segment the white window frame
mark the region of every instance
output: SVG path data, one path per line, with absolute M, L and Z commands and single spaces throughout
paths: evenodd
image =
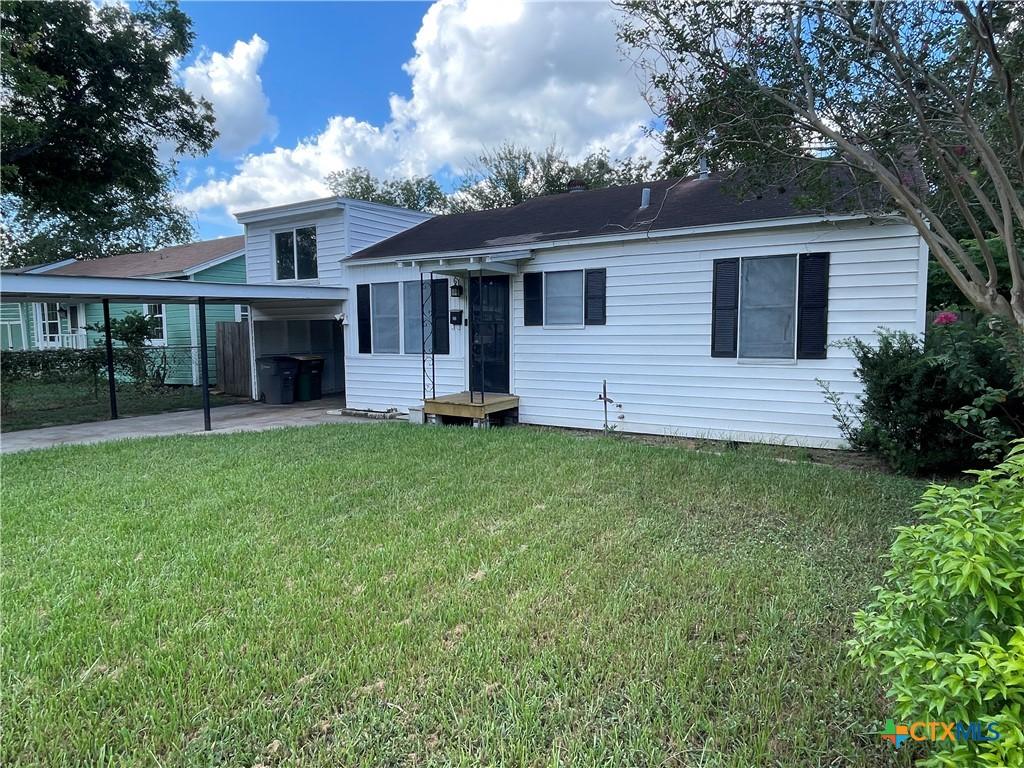
M 543 328 L 547 330 L 574 330 L 585 329 L 586 311 L 586 284 L 585 280 L 586 270 L 580 267 L 580 269 L 548 270 L 543 272 L 542 282 Z M 549 323 L 548 298 L 548 280 L 547 275 L 554 273 L 572 273 L 577 271 L 580 277 L 581 305 L 582 313 L 580 323 Z
M 167 305 L 162 303 L 144 303 L 142 306 L 142 313 L 144 317 L 159 317 L 161 320 L 162 338 L 158 339 L 149 339 L 146 345 L 156 347 L 166 347 L 168 343 Z M 149 313 L 149 306 L 160 307 L 160 313 Z
M 305 224 L 298 224 L 288 227 L 274 229 L 270 231 L 272 258 L 275 281 L 291 283 L 301 283 L 319 280 L 319 235 L 316 223 L 312 222 Z M 316 275 L 312 277 L 298 278 L 298 258 L 297 249 L 298 241 L 297 232 L 301 229 L 313 229 L 316 248 Z M 281 278 L 278 273 L 277 234 L 292 233 L 292 261 L 294 277 L 290 278 Z
M 60 349 L 63 332 L 61 323 L 59 302 L 35 302 L 34 307 L 36 334 L 36 344 L 39 349 Z M 48 326 L 52 321 L 47 318 L 47 305 L 53 305 L 56 309 L 57 332 L 56 336 L 50 333 Z
M 799 293 L 799 283 L 800 261 L 799 254 L 784 254 L 768 254 L 760 256 L 754 256 L 740 257 L 737 293 L 737 320 L 736 363 L 743 365 L 796 365 L 798 361 L 796 352 L 798 315 L 800 298 Z M 743 324 L 742 319 L 743 309 L 742 298 L 744 267 L 748 261 L 770 258 L 788 257 L 794 259 L 794 288 L 792 357 L 786 358 L 742 357 L 740 342 Z
M 370 290 L 371 351 L 370 355 L 379 355 L 388 357 L 403 356 L 404 331 L 403 327 L 404 319 L 403 280 L 382 280 L 369 283 Z M 397 286 L 398 299 L 397 304 L 398 312 L 397 316 L 398 330 L 398 351 L 377 351 L 375 342 L 374 331 L 377 326 L 375 315 L 375 286 L 393 284 Z

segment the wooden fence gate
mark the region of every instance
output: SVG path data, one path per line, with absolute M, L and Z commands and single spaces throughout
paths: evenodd
M 216 366 L 218 387 L 226 394 L 248 397 L 252 396 L 250 337 L 248 322 L 216 322 Z

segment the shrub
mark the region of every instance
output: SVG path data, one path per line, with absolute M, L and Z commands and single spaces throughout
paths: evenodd
M 903 332 L 879 332 L 876 346 L 854 338 L 842 343 L 851 349 L 858 363 L 857 378 L 863 383 L 864 393 L 855 405 L 843 404 L 825 385 L 826 395 L 836 410 L 836 418 L 852 446 L 877 453 L 898 471 L 914 474 L 951 473 L 980 460 L 991 465 L 1000 459 L 1013 439 L 1024 435 L 1024 362 L 1018 359 L 1018 342 L 1012 331 L 964 322 L 955 312 L 941 312 L 923 337 Z
M 1024 441 L 1018 441 L 1005 461 L 994 469 L 971 472 L 978 480 L 970 487 L 930 486 L 915 509 L 922 514 L 919 524 L 900 528 L 890 551 L 891 566 L 873 604 L 855 615 L 851 655 L 889 681 L 895 716 L 906 721 L 979 722 L 993 726 L 1002 737 L 991 742 L 937 741 L 924 766 L 1024 766 L 1024 513 Z

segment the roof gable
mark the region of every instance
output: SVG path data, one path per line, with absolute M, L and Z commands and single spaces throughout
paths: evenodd
M 239 255 L 245 250 L 245 237 L 235 236 L 168 247 L 149 252 L 126 254 L 98 259 L 77 261 L 71 264 L 50 270 L 50 274 L 108 277 L 150 277 L 188 274 L 196 271 L 198 267 Z

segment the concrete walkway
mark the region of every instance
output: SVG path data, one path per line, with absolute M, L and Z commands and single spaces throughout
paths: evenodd
M 4 433 L 0 438 L 0 452 L 4 454 L 63 445 L 96 443 L 129 438 L 186 434 L 203 434 L 203 415 L 201 409 L 169 413 L 130 417 L 112 420 Z M 258 431 L 280 427 L 336 423 L 372 423 L 376 420 L 331 414 L 326 411 L 343 408 L 342 399 L 326 398 L 322 400 L 284 405 L 268 405 L 261 403 L 250 403 L 218 407 L 211 410 L 212 433 L 226 433 L 244 431 Z

